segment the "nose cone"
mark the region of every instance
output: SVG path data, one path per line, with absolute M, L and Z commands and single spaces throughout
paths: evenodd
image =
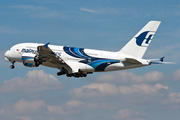
M 9 54 L 9 50 L 5 52 L 5 57 L 7 57 L 8 59 Z
M 10 51 L 8 51 L 10 50 L 6 51 L 5 56 L 5 60 L 8 61 L 10 60 L 8 59 L 10 56 Z

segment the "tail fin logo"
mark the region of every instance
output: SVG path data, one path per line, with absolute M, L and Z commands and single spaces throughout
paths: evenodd
M 136 43 L 138 46 L 147 47 L 149 44 L 155 32 L 153 31 L 146 31 L 142 33 L 137 37 L 136 38 Z

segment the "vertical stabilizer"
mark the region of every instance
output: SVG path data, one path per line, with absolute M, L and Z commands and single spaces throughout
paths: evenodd
M 147 23 L 133 38 L 119 51 L 129 55 L 134 56 L 132 57 L 142 58 L 144 54 L 152 39 L 155 33 L 161 22 L 159 21 L 151 21 Z

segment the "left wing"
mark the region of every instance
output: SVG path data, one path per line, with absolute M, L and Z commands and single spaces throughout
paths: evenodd
M 44 65 L 47 65 L 48 63 L 55 64 L 53 65 L 58 66 L 59 69 L 64 69 L 68 71 L 68 73 L 75 73 L 79 72 L 78 62 L 74 62 L 66 60 L 63 60 L 62 57 L 59 56 L 54 53 L 48 46 L 49 43 L 46 44 L 41 46 L 36 47 L 38 48 L 37 49 L 38 54 L 43 61 L 42 61 Z M 62 67 L 59 67 L 60 66 Z
M 48 54 L 55 55 L 55 53 L 47 46 L 51 43 L 50 42 L 44 45 L 40 46 L 37 47 L 37 49 L 38 53 L 41 54 L 45 54 L 43 55 Z
M 49 43 L 46 44 L 41 46 L 39 46 L 37 47 L 38 57 L 40 57 L 36 59 L 41 60 L 43 61 L 41 62 L 49 62 L 53 63 L 53 62 L 61 64 L 64 64 L 64 61 L 59 57 L 61 56 L 57 56 L 48 46 Z

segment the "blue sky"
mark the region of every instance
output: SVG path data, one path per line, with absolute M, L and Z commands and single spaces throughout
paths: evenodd
M 3 120 L 50 120 L 93 120 L 131 120 L 166 120 L 170 119 L 175 120 L 179 120 L 180 104 L 180 67 L 179 69 L 180 55 L 180 1 L 176 0 L 172 1 L 156 0 L 138 0 L 134 1 L 126 0 L 72 0 L 9 0 L 7 1 L 1 1 L 0 8 L 0 64 L 1 77 L 0 82 L 0 119 Z M 4 52 L 16 44 L 26 42 L 45 43 L 49 42 L 56 45 L 79 47 L 113 51 L 118 51 L 147 23 L 152 20 L 156 20 L 161 21 L 160 26 L 153 39 L 144 57 L 145 58 L 159 58 L 165 55 L 165 61 L 171 61 L 177 63 L 173 65 L 153 65 L 146 67 L 129 70 L 104 73 L 95 73 L 85 78 L 75 79 L 77 78 L 67 78 L 64 76 L 56 76 L 58 70 L 41 66 L 37 68 L 30 68 L 26 67 L 21 63 L 16 63 L 14 71 L 9 68 L 10 63 L 4 60 Z

